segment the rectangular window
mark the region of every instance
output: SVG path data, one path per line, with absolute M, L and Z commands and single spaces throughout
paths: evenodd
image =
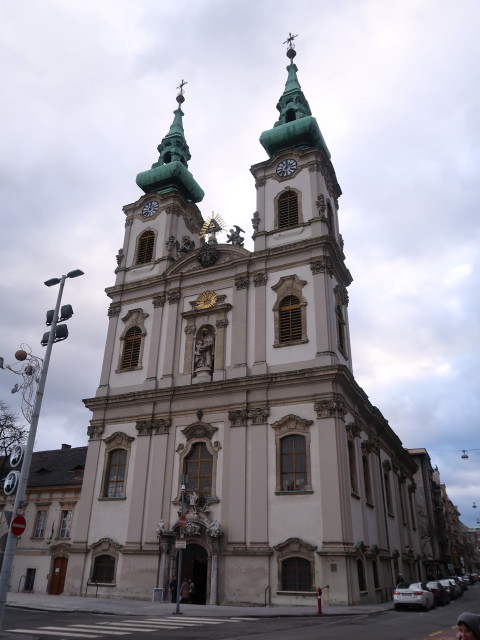
M 46 509 L 37 511 L 33 537 L 36 538 L 44 538 L 45 532 L 45 525 L 47 513 Z
M 62 512 L 60 525 L 59 538 L 69 538 L 70 536 L 71 523 L 73 514 L 73 510 L 63 510 Z

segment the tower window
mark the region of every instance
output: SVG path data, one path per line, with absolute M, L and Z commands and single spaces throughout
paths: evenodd
M 155 235 L 153 231 L 145 231 L 140 237 L 138 243 L 136 264 L 143 264 L 151 262 L 153 258 L 153 254 L 154 246 Z
M 298 225 L 299 219 L 298 198 L 296 192 L 292 190 L 288 190 L 280 195 L 277 202 L 278 210 L 278 228 L 283 229 L 292 227 Z
M 108 466 L 105 478 L 104 497 L 113 498 L 117 498 L 124 497 L 124 485 L 126 473 L 126 467 L 127 451 L 124 449 L 116 449 L 111 451 L 108 457 Z
M 124 342 L 124 347 L 121 368 L 124 369 L 136 367 L 139 363 L 142 335 L 142 330 L 136 326 L 130 328 L 125 335 Z
M 307 458 L 305 437 L 300 435 L 289 435 L 282 438 L 280 443 L 281 469 L 281 491 L 303 491 L 307 483 Z
M 279 308 L 279 322 L 280 328 L 279 343 L 287 343 L 303 339 L 302 338 L 302 317 L 300 300 L 295 296 L 286 296 L 281 302 Z

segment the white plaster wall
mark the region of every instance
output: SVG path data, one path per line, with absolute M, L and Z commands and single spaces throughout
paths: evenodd
M 127 470 L 126 499 L 99 499 L 103 494 L 102 482 L 104 477 L 105 445 L 102 443 L 99 461 L 101 467 L 97 476 L 93 497 L 88 543 L 91 544 L 106 536 L 123 545 L 126 540 L 127 526 L 133 490 L 133 471 L 136 460 L 136 439 L 132 441 Z M 117 425 L 110 425 L 104 434 L 104 438 L 109 436 L 118 431 L 126 434 L 131 437 L 136 435 L 134 422 Z
M 319 430 L 316 417 L 313 413 L 311 404 L 299 404 L 272 408 L 269 418 L 269 425 L 290 414 L 296 415 L 304 419 L 313 420 L 310 430 L 311 440 L 310 447 L 312 482 L 313 494 L 287 494 L 275 495 L 276 477 L 276 464 L 275 431 L 271 426 L 269 430 L 268 490 L 270 498 L 269 503 L 269 542 L 271 546 L 281 543 L 290 537 L 297 537 L 312 544 L 316 544 L 323 539 L 322 529 L 321 506 L 322 501 L 328 488 L 321 486 L 318 465 L 318 458 L 315 453 L 320 447 L 333 447 L 332 443 L 319 442 Z

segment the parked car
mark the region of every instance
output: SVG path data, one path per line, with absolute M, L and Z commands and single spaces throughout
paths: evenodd
M 438 581 L 449 591 L 450 597 L 452 600 L 457 599 L 463 594 L 461 587 L 451 578 L 446 578 Z
M 396 587 L 393 593 L 394 608 L 398 610 L 405 608 L 419 608 L 426 611 L 435 607 L 435 602 L 433 593 L 427 588 L 426 583 L 412 583 L 407 587 Z
M 462 576 L 458 576 L 457 575 L 458 579 L 464 588 L 464 590 L 468 590 L 469 585 L 469 581 L 466 577 Z
M 459 578 L 460 577 L 455 575 L 453 576 L 447 576 L 448 579 L 451 579 L 455 581 L 455 582 L 459 587 L 461 591 L 461 594 L 462 596 L 467 587 L 464 581 Z
M 451 599 L 449 592 L 445 587 L 440 581 L 430 581 L 426 583 L 427 588 L 433 593 L 436 606 L 437 605 L 444 606 L 450 603 Z

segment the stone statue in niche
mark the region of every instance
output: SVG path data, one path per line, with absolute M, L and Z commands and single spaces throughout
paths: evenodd
M 204 370 L 212 371 L 214 362 L 214 337 L 208 328 L 204 327 L 197 336 L 194 355 L 194 367 L 195 371 Z

